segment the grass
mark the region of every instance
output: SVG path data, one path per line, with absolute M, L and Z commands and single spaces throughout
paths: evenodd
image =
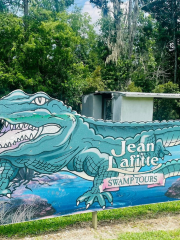
M 131 233 L 127 233 L 119 235 L 118 239 L 116 240 L 155 240 L 153 239 L 158 240 L 179 240 L 180 238 L 180 230 L 178 229 L 179 230 L 163 231 L 153 231 L 149 232 Z
M 40 220 L 15 224 L 0 226 L 0 237 L 12 237 L 14 236 L 19 237 L 32 236 L 41 234 L 45 234 L 56 231 L 67 226 L 71 226 L 76 223 L 81 222 L 91 221 L 92 217 L 92 213 L 83 213 L 85 214 L 80 214 L 62 217 L 58 217 L 49 219 Z M 125 221 L 136 219 L 140 219 L 155 218 L 163 214 L 169 213 L 174 214 L 180 214 L 180 201 L 174 201 L 170 202 L 155 204 L 138 206 L 120 209 L 107 210 L 98 212 L 98 221 L 105 220 L 113 220 L 118 219 L 122 222 L 127 222 Z M 150 237 L 156 232 L 147 232 L 145 233 L 131 233 L 133 237 L 137 235 L 136 239 L 140 239 L 144 236 L 146 236 L 142 234 L 147 234 L 147 237 L 143 239 L 152 239 L 154 239 Z M 163 231 L 157 231 L 157 236 L 161 236 L 163 234 L 170 236 L 172 236 L 167 234 L 180 233 L 180 230 L 171 232 L 171 231 L 163 233 Z M 121 235 L 119 239 L 127 239 L 128 233 L 127 234 Z M 174 239 L 180 239 L 179 237 Z M 131 237 L 130 239 L 135 239 Z M 170 239 L 169 237 L 165 239 Z

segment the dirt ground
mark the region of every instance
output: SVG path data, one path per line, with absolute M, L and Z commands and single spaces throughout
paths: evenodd
M 61 229 L 55 233 L 51 233 L 34 237 L 26 237 L 22 239 L 25 240 L 55 240 L 59 239 L 68 240 L 81 240 L 79 239 L 88 240 L 95 240 L 116 239 L 119 234 L 127 232 L 137 232 L 157 230 L 172 230 L 180 228 L 180 214 L 172 215 L 174 214 L 168 214 L 166 215 L 162 215 L 154 218 L 152 217 L 149 219 L 144 219 L 128 221 L 116 220 L 103 221 L 99 221 L 97 230 L 93 229 L 91 223 L 89 222 L 76 224 L 72 226 L 66 227 L 65 229 Z

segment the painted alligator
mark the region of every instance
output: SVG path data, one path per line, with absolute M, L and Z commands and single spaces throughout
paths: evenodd
M 157 163 L 159 159 L 164 159 L 165 156 L 172 154 L 166 148 L 180 144 L 180 121 L 136 123 L 116 123 L 103 121 L 99 120 L 97 121 L 78 114 L 69 107 L 65 106 L 61 101 L 51 98 L 46 94 L 41 92 L 33 95 L 29 95 L 20 90 L 17 90 L 4 97 L 0 101 L 0 118 L 3 125 L 0 134 L 0 196 L 6 196 L 10 198 L 12 193 L 10 189 L 10 185 L 22 168 L 33 170 L 39 173 L 46 174 L 50 174 L 61 171 L 68 171 L 81 177 L 88 180 L 93 181 L 93 187 L 77 199 L 77 205 L 85 200 L 87 208 L 97 201 L 104 210 L 108 200 L 112 205 L 113 201 L 111 193 L 107 191 L 102 191 L 100 187 L 105 179 L 119 176 L 119 172 L 113 170 L 109 170 L 109 164 L 110 156 L 113 157 L 111 162 L 113 169 L 118 169 L 131 174 L 137 174 L 145 164 L 152 164 L 154 168 L 151 172 L 158 173 L 156 172 L 164 173 L 166 178 L 180 173 L 180 160 L 173 160 L 161 166 Z

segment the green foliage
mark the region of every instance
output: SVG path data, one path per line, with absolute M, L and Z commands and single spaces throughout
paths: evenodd
M 132 55 L 132 65 L 131 70 L 132 68 L 131 74 L 130 72 L 131 79 L 135 84 L 136 86 L 141 87 L 142 91 L 145 92 L 151 92 L 160 81 L 161 83 L 161 78 L 162 78 L 160 74 L 158 74 L 159 64 L 157 57 L 160 53 L 159 52 L 158 47 L 156 44 L 157 25 L 156 23 L 152 18 L 151 16 L 144 17 L 144 13 L 140 12 L 139 18 L 138 21 L 137 33 L 135 37 L 135 41 L 134 44 L 135 46 L 134 55 Z
M 179 100 L 175 99 L 155 99 L 154 102 L 154 120 L 166 120 L 175 119 L 179 118 L 180 110 L 179 110 L 180 105 Z M 168 82 L 168 83 L 157 85 L 153 91 L 155 93 L 170 93 L 174 94 L 175 93 L 179 93 L 179 86 L 176 84 L 171 83 L 173 82 Z
M 43 9 L 54 12 L 58 13 L 59 12 L 65 11 L 66 8 L 73 4 L 74 4 L 74 0 L 34 0 L 31 2 L 31 6 L 35 7 L 40 10 Z
M 10 14 L 0 14 L 0 78 L 0 94 L 3 95 L 15 89 L 19 88 L 29 93 L 40 91 L 44 91 L 54 97 L 62 100 L 76 109 L 78 109 L 82 94 L 97 90 L 103 90 L 105 86 L 101 78 L 101 69 L 98 65 L 97 44 L 96 39 L 97 37 L 92 25 L 90 25 L 90 17 L 86 14 L 82 15 L 78 10 L 73 14 L 68 14 L 64 12 L 55 14 L 50 11 L 43 10 L 40 16 L 36 10 L 30 12 L 28 28 L 25 37 L 25 32 L 22 19 Z
M 144 12 L 140 11 L 138 21 L 137 30 L 135 34 L 134 47 L 134 52 L 130 59 L 128 59 L 128 46 L 126 42 L 122 46 L 122 50 L 118 60 L 116 64 L 111 62 L 104 67 L 102 67 L 102 76 L 104 80 L 106 80 L 107 89 L 112 90 L 118 90 L 122 91 L 127 90 L 126 86 L 127 86 L 130 80 L 138 87 L 144 92 L 150 92 L 154 89 L 156 85 L 160 83 L 168 80 L 168 75 L 166 76 L 164 69 L 166 66 L 164 62 L 166 60 L 165 56 L 161 53 L 159 49 L 159 45 L 157 44 L 158 26 L 157 22 L 150 16 L 144 16 Z M 104 18 L 99 21 L 101 28 L 101 34 L 99 38 L 101 50 L 100 54 L 102 59 L 106 60 L 107 56 L 111 53 L 107 48 L 107 41 L 109 34 L 109 29 L 113 29 L 113 22 L 110 17 L 105 19 Z M 115 38 L 112 35 L 111 42 L 114 42 Z
M 169 13 L 161 19 L 154 15 L 144 15 L 144 12 L 140 11 L 137 21 L 137 26 L 134 38 L 133 54 L 130 59 L 128 56 L 128 45 L 127 26 L 124 18 L 122 18 L 122 39 L 121 50 L 119 54 L 117 63 L 110 62 L 105 64 L 107 57 L 111 54 L 111 50 L 108 46 L 108 41 L 113 44 L 116 43 L 117 31 L 113 14 L 108 14 L 108 10 L 105 6 L 107 2 L 97 2 L 98 7 L 102 9 L 103 16 L 96 25 L 99 30 L 97 34 L 94 25 L 92 25 L 90 16 L 86 13 L 82 14 L 80 8 L 74 8 L 73 12 L 67 13 L 66 8 L 75 2 L 72 0 L 33 0 L 29 2 L 29 15 L 24 19 L 15 15 L 8 13 L 8 9 L 14 12 L 18 6 L 19 0 L 1 0 L 0 5 L 0 16 L 0 97 L 15 89 L 19 88 L 29 93 L 33 93 L 37 91 L 45 91 L 53 97 L 63 100 L 67 104 L 71 105 L 74 109 L 79 110 L 79 104 L 81 101 L 81 96 L 91 92 L 104 90 L 129 91 L 137 91 L 150 92 L 154 91 L 171 92 L 175 93 L 176 89 L 172 90 L 170 86 L 159 87 L 163 84 L 173 80 L 174 76 L 173 70 L 174 68 L 173 51 L 169 51 L 168 42 L 172 40 L 173 34 L 171 27 L 172 23 L 168 21 L 167 28 L 163 20 L 171 20 Z M 155 105 L 155 119 L 167 119 L 179 117 L 178 101 L 170 100 L 167 103 L 168 107 L 164 110 L 166 103 L 159 100 Z M 139 3 L 140 5 L 143 1 L 146 5 L 153 2 L 152 6 L 155 12 L 161 6 L 158 4 L 165 4 L 164 0 L 160 2 L 158 1 L 144 0 Z M 180 36 L 180 34 L 177 30 L 176 36 Z
M 180 25 L 180 2 L 175 0 L 142 0 L 142 3 L 146 3 L 142 9 L 152 15 L 154 19 L 156 19 L 158 23 L 158 27 L 157 42 L 161 51 L 162 49 L 165 54 L 166 52 L 166 59 L 168 66 L 168 72 L 171 76 L 171 81 L 178 82 L 179 82 L 180 85 L 180 70 L 175 68 L 177 63 L 177 67 L 178 69 L 179 62 L 177 56 L 179 55 L 180 51 L 180 47 L 178 43 L 180 39 L 180 31 L 179 33 Z
M 75 51 L 76 57 L 77 57 L 77 61 L 79 61 L 83 62 L 83 64 L 87 66 L 88 65 L 90 69 L 94 71 L 101 61 L 99 55 L 98 46 L 97 35 L 92 24 L 90 24 L 91 19 L 89 15 L 87 13 L 83 14 L 81 14 L 81 12 L 79 8 L 75 8 L 73 12 L 69 15 L 68 21 L 71 27 L 76 34 L 76 35 L 80 37 L 81 40 L 78 45 Z
M 11 8 L 11 11 L 13 11 L 19 7 L 20 7 L 21 3 L 20 0 L 1 0 L 0 3 L 0 12 L 8 12 Z
M 103 81 L 102 82 L 101 73 L 101 69 L 99 65 L 92 74 L 87 78 L 86 85 L 84 87 L 84 92 L 83 90 L 84 94 L 86 94 L 92 92 L 99 91 L 103 91 L 105 87 L 105 85 Z
M 122 58 L 117 61 L 117 64 L 111 62 L 111 63 L 106 64 L 106 65 L 102 70 L 102 74 L 103 78 L 105 81 L 107 90 L 123 91 L 125 88 L 129 78 L 129 75 L 128 70 L 131 65 L 131 61 L 130 61 L 127 59 Z
M 126 90 L 129 92 L 142 92 L 142 89 L 139 87 L 135 86 L 135 83 L 133 82 L 131 82 L 128 86 Z
M 7 9 L 6 5 L 4 1 L 0 1 L 0 12 L 2 12 L 7 11 Z
M 155 93 L 179 93 L 179 88 L 177 84 L 173 84 L 172 82 L 168 82 L 168 83 L 157 85 L 153 91 Z
M 179 240 L 180 238 L 180 230 L 178 229 L 174 230 L 166 231 L 161 230 L 157 231 L 142 232 L 136 233 L 124 233 L 120 235 L 119 236 L 117 240 L 130 240 L 128 239 L 135 240 L 155 240 L 153 239 L 160 240 L 170 240 L 174 239 L 175 240 Z

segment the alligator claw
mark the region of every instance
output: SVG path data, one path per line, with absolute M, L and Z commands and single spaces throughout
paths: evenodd
M 103 209 L 104 210 L 106 206 L 105 198 L 106 199 L 111 203 L 112 203 L 112 197 L 111 193 L 107 192 L 103 192 L 99 193 L 101 192 L 94 193 L 94 190 L 93 192 L 89 191 L 85 193 L 77 199 L 77 204 L 78 204 L 84 201 L 86 202 L 86 209 L 87 209 L 96 201 L 98 201 L 99 204 Z
M 11 194 L 9 194 L 5 195 L 9 198 L 11 198 Z

